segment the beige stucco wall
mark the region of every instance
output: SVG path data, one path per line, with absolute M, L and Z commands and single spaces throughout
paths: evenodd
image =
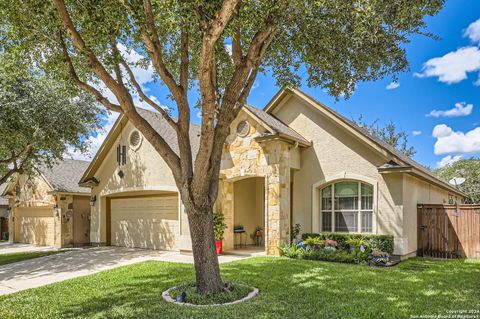
M 59 248 L 61 245 L 61 227 L 59 221 L 59 217 L 55 215 L 55 210 L 52 206 L 56 203 L 55 198 L 56 197 L 48 193 L 52 191 L 52 189 L 42 176 L 35 176 L 19 175 L 18 180 L 13 190 L 14 197 L 10 199 L 10 205 L 12 208 L 9 220 L 9 241 L 14 242 L 19 235 L 18 233 L 20 228 L 18 215 L 20 209 L 28 207 L 37 207 L 39 208 L 38 212 L 45 215 L 45 211 L 54 221 L 53 236 L 53 244 Z M 47 213 L 51 211 L 51 215 Z
M 123 128 L 112 147 L 108 152 L 101 165 L 95 174 L 95 178 L 99 181 L 99 186 L 92 188 L 92 195 L 97 197 L 97 201 L 92 208 L 90 238 L 92 243 L 104 244 L 107 241 L 106 236 L 106 196 L 141 195 L 156 194 L 168 191 L 177 191 L 177 189 L 170 169 L 162 158 L 154 149 L 149 142 L 142 138 L 141 146 L 135 149 L 130 147 L 129 138 L 130 134 L 134 129 L 133 125 L 128 122 Z M 119 166 L 117 162 L 116 148 L 119 144 L 127 146 L 127 164 Z M 124 173 L 124 177 L 120 179 L 118 173 L 121 169 Z M 183 223 L 183 230 L 187 232 L 188 226 Z M 180 215 L 186 218 L 185 213 L 179 214 Z
M 302 224 L 302 232 L 316 232 L 320 230 L 320 224 L 319 203 L 315 199 L 318 195 L 319 190 L 329 183 L 343 178 L 363 181 L 374 186 L 374 208 L 373 229 L 374 233 L 394 235 L 396 244 L 395 253 L 402 254 L 406 251 L 403 246 L 404 234 L 402 229 L 403 219 L 403 177 L 399 174 L 381 175 L 376 168 L 385 163 L 386 159 L 381 154 L 377 152 L 316 109 L 296 97 L 291 97 L 282 107 L 278 107 L 273 111 L 276 116 L 312 142 L 312 147 L 301 149 L 301 169 L 293 172 L 293 216 L 292 224 L 298 223 Z

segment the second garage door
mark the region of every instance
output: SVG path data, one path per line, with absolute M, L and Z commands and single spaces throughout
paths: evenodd
M 17 208 L 15 224 L 15 242 L 32 244 L 37 245 L 41 245 L 54 246 L 54 221 L 53 212 L 51 207 L 29 207 L 27 208 L 23 207 L 21 208 Z
M 148 197 L 116 198 L 111 198 L 111 244 L 115 246 L 135 247 L 153 249 L 172 249 L 175 245 L 175 237 L 178 232 L 178 195 L 166 195 L 168 196 Z

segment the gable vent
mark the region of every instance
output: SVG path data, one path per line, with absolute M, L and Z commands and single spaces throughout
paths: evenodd
M 238 136 L 243 137 L 247 136 L 249 134 L 250 130 L 250 124 L 246 121 L 242 121 L 240 122 L 239 122 L 236 129 L 237 133 Z
M 140 133 L 136 130 L 134 131 L 132 131 L 129 137 L 129 141 L 130 145 L 133 149 L 137 149 L 140 146 L 142 137 L 141 137 Z

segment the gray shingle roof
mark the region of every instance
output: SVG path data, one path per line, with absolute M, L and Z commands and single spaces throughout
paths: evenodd
M 59 161 L 51 167 L 43 166 L 39 168 L 39 170 L 51 185 L 55 192 L 76 193 L 90 193 L 90 189 L 78 186 L 78 182 L 89 165 L 89 161 L 73 160 L 67 160 Z
M 2 198 L 0 197 L 0 202 L 0 206 L 8 206 L 9 203 L 8 199 L 4 198 Z M 0 196 L 1 196 L 5 190 L 8 184 L 6 183 L 2 184 L 0 184 Z
M 179 152 L 177 140 L 177 136 L 175 131 L 163 117 L 161 114 L 148 110 L 140 108 L 137 108 L 138 113 L 155 129 L 160 136 L 162 136 L 172 149 L 179 155 Z M 191 122 L 190 129 L 190 139 L 192 150 L 192 155 L 194 159 L 199 149 L 201 127 Z
M 385 149 L 390 153 L 396 157 L 401 161 L 405 163 L 427 175 L 431 178 L 435 179 L 439 183 L 450 189 L 455 190 L 460 193 L 462 192 L 444 181 L 440 179 L 427 168 L 404 154 L 383 140 L 372 134 L 366 129 L 358 125 L 353 121 L 348 119 L 333 109 L 320 102 L 311 96 L 301 90 L 301 93 L 331 113 L 357 131 L 368 138 L 373 142 Z M 390 165 L 393 163 L 385 163 Z
M 245 108 L 252 112 L 256 116 L 267 125 L 274 130 L 273 134 L 278 133 L 286 136 L 296 141 L 302 142 L 306 144 L 310 144 L 310 142 L 297 132 L 293 129 L 282 122 L 274 116 L 262 110 L 249 105 L 245 105 Z
M 176 133 L 173 129 L 163 117 L 162 115 L 156 112 L 140 108 L 137 108 L 138 113 L 162 136 L 173 150 L 178 154 L 179 153 Z M 304 137 L 272 115 L 264 111 L 251 106 L 245 105 L 245 108 L 252 112 L 258 119 L 274 130 L 273 134 L 279 133 L 288 137 L 294 140 L 309 144 L 309 143 Z M 191 123 L 190 128 L 190 136 L 192 148 L 192 155 L 194 159 L 199 149 L 201 126 Z

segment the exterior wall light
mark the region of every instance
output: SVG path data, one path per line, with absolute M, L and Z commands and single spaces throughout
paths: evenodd
M 90 202 L 90 206 L 94 206 L 97 199 L 95 195 L 93 195 L 92 197 L 91 195 Z

